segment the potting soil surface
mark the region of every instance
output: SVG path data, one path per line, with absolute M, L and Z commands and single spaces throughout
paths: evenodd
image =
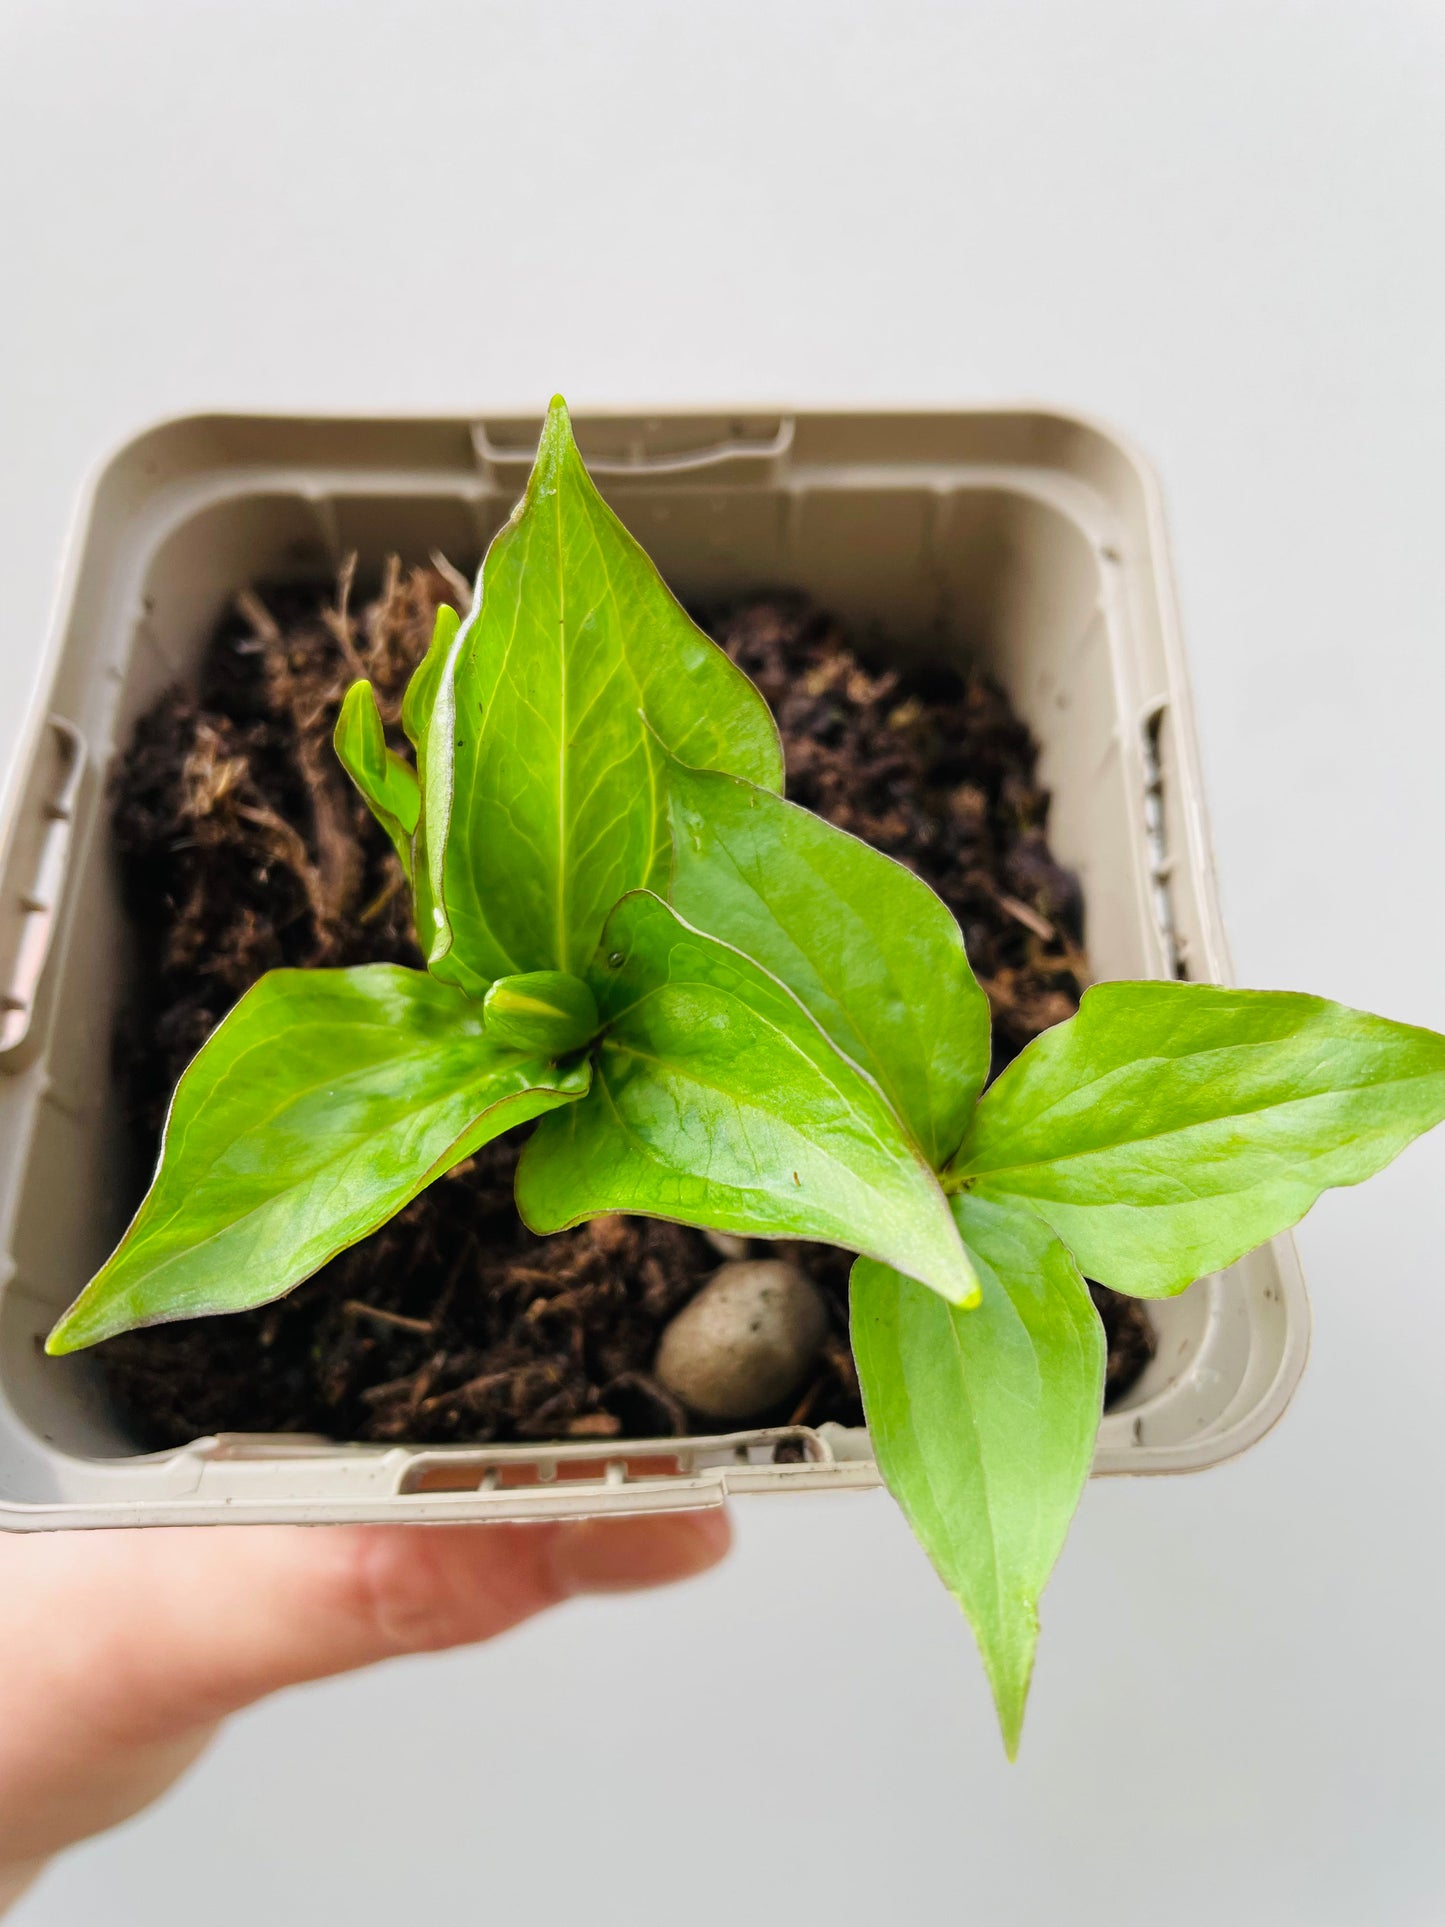
M 670 1435 L 700 1428 L 651 1374 L 660 1332 L 721 1262 L 700 1232 L 652 1219 L 610 1217 L 544 1240 L 526 1232 L 512 1204 L 512 1178 L 524 1133 L 510 1133 L 434 1184 L 393 1220 L 271 1306 L 128 1333 L 101 1348 L 113 1396 L 128 1427 L 153 1449 L 217 1431 L 314 1432 L 340 1439 L 428 1443 Z M 375 597 L 359 604 L 348 572 L 336 587 L 248 592 L 214 638 L 197 687 L 169 691 L 140 722 L 114 782 L 114 824 L 127 900 L 139 935 L 143 999 L 126 1010 L 117 1037 L 118 1074 L 136 1142 L 135 1197 L 148 1181 L 173 1084 L 223 1014 L 266 969 L 393 961 L 419 967 L 406 886 L 390 845 L 336 762 L 330 738 L 345 687 L 368 676 L 398 748 L 401 692 L 428 642 L 438 602 L 465 600 L 465 583 L 439 567 L 405 569 L 393 561 Z M 1079 885 L 1050 855 L 1034 742 L 987 677 L 898 670 L 881 638 L 853 639 L 800 596 L 774 595 L 694 611 L 770 702 L 785 744 L 789 796 L 917 870 L 953 910 L 994 1013 L 996 1072 L 1039 1032 L 1074 1012 L 1085 976 Z M 804 1242 L 779 1246 L 823 1286 L 833 1325 L 812 1381 L 762 1423 L 862 1422 L 847 1333 L 848 1253 Z M 1132 1384 L 1153 1350 L 1149 1320 L 1138 1304 L 1094 1287 L 1108 1337 L 1108 1396 Z

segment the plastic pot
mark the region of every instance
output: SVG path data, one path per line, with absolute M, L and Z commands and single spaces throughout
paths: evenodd
M 253 579 L 330 578 L 347 551 L 374 566 L 391 550 L 473 564 L 519 494 L 536 441 L 536 419 L 378 421 L 247 418 L 182 419 L 142 435 L 104 467 L 81 514 L 24 758 L 9 794 L 0 872 L 0 1526 L 19 1528 L 197 1522 L 508 1519 L 691 1507 L 743 1491 L 863 1487 L 877 1483 L 865 1433 L 828 1425 L 677 1440 L 490 1447 L 374 1447 L 293 1436 L 223 1435 L 159 1454 L 139 1454 L 110 1416 L 94 1358 L 45 1359 L 42 1337 L 119 1235 L 129 1208 L 109 1067 L 111 1026 L 133 962 L 108 842 L 103 782 L 111 756 L 165 685 L 188 674 L 234 591 Z M 1114 437 L 1088 422 L 1031 408 L 922 414 L 680 415 L 583 419 L 577 431 L 595 477 L 672 584 L 684 594 L 794 584 L 855 625 L 878 623 L 922 653 L 983 659 L 1041 742 L 1040 777 L 1053 792 L 1052 846 L 1083 882 L 1090 964 L 1098 977 L 1228 978 L 1158 494 L 1147 468 Z M 1245 1449 L 1279 1417 L 1305 1363 L 1309 1313 L 1292 1241 L 1286 1236 L 1154 1308 L 1158 1355 L 1100 1432 L 1099 1473 L 1197 1470 Z M 785 1438 L 803 1449 L 794 1463 L 775 1460 Z

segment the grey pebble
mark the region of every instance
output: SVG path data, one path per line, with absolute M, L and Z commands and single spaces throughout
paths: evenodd
M 663 1332 L 655 1364 L 656 1377 L 692 1410 L 705 1418 L 745 1420 L 773 1408 L 801 1385 L 820 1352 L 829 1325 L 825 1301 L 815 1283 L 795 1265 L 776 1259 L 747 1259 L 723 1265 L 689 1304 L 673 1318 Z

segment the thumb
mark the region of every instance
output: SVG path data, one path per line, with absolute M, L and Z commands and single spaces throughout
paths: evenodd
M 0 1548 L 0 1653 L 24 1659 L 23 1695 L 50 1709 L 83 1705 L 90 1726 L 115 1737 L 156 1735 L 210 1721 L 279 1688 L 394 1656 L 482 1640 L 575 1593 L 664 1583 L 699 1572 L 722 1555 L 728 1530 L 721 1512 L 521 1526 L 162 1529 L 13 1539 Z
M 729 1542 L 726 1517 L 717 1512 L 519 1526 L 192 1528 L 0 1537 L 0 1860 L 47 1852 L 134 1812 L 190 1760 L 214 1721 L 273 1690 L 395 1656 L 486 1639 L 574 1593 L 652 1585 L 690 1576 L 717 1561 Z

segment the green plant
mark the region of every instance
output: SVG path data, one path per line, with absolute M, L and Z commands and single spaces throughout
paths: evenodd
M 516 1175 L 519 1212 L 540 1233 L 613 1211 L 653 1214 L 724 1231 L 821 1239 L 853 1249 L 852 1334 L 874 1448 L 885 1479 L 978 1636 L 1010 1754 L 1016 1747 L 1036 1641 L 1036 1607 L 1089 1469 L 1102 1402 L 1104 1341 L 1083 1277 L 1147 1298 L 1176 1292 L 1300 1219 L 1324 1188 L 1365 1179 L 1445 1114 L 1445 1038 L 1302 996 L 1166 982 L 1100 985 L 986 1090 L 989 1014 L 951 914 L 916 876 L 784 799 L 778 737 L 759 693 L 687 617 L 589 481 L 560 401 L 553 403 L 524 499 L 490 549 L 468 621 L 444 609 L 402 709 L 415 764 L 390 749 L 369 684 L 349 690 L 336 732 L 339 756 L 392 840 L 411 885 L 426 972 L 387 966 L 267 974 L 211 1036 L 178 1085 L 154 1182 L 119 1247 L 51 1333 L 49 1350 L 67 1353 L 142 1323 L 242 1309 L 280 1296 L 502 1130 L 537 1119 Z

